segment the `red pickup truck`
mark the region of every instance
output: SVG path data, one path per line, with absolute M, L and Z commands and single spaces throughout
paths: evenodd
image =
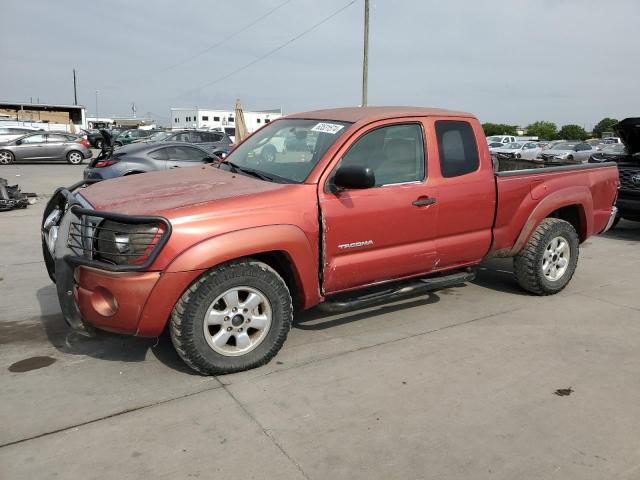
M 167 326 L 178 354 L 195 370 L 204 374 L 221 374 L 249 369 L 267 363 L 281 348 L 291 327 L 294 311 L 316 306 L 330 312 L 363 307 L 472 280 L 473 267 L 489 256 L 514 257 L 515 278 L 524 289 L 536 295 L 556 294 L 566 286 L 576 269 L 580 242 L 609 228 L 615 217 L 615 200 L 619 182 L 616 164 L 605 163 L 531 168 L 493 164 L 479 120 L 467 113 L 422 108 L 378 107 L 336 109 L 294 114 L 270 123 L 245 140 L 224 160 L 189 168 L 125 177 L 89 185 L 85 182 L 57 190 L 45 210 L 42 225 L 43 253 L 49 274 L 55 282 L 64 318 L 71 327 L 88 332 L 98 329 L 140 336 L 158 336 Z

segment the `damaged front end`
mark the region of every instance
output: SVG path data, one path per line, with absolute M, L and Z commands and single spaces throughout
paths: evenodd
M 95 182 L 86 180 L 67 188 L 58 188 L 45 208 L 41 228 L 43 255 L 48 274 L 56 286 L 58 297 L 63 315 L 68 325 L 75 330 L 85 334 L 92 334 L 94 329 L 83 317 L 81 310 L 84 295 L 95 296 L 95 292 L 83 290 L 79 284 L 82 268 L 86 267 L 94 271 L 102 271 L 106 273 L 145 272 L 154 261 L 171 234 L 171 225 L 167 219 L 157 216 L 131 216 L 95 210 L 76 190 Z M 119 304 L 115 296 L 101 288 L 101 295 L 113 302 L 113 313 L 104 304 L 96 310 L 104 316 L 114 316 Z M 158 226 L 152 234 L 144 227 L 151 224 Z M 118 290 L 126 278 L 114 283 L 113 290 Z

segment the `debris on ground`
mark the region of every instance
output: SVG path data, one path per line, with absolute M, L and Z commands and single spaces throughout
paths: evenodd
M 6 179 L 0 177 L 0 211 L 6 211 L 14 209 L 22 209 L 35 202 L 37 195 L 34 193 L 22 193 L 18 185 L 9 186 Z

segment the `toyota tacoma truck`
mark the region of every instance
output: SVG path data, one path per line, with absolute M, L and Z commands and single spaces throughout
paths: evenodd
M 237 147 L 226 159 L 211 165 L 125 177 L 93 184 L 85 182 L 57 190 L 46 207 L 42 224 L 43 255 L 50 276 L 55 282 L 63 316 L 71 327 L 89 334 L 101 330 L 156 338 L 167 328 L 178 355 L 191 367 L 202 374 L 225 374 L 266 364 L 284 344 L 295 312 L 317 306 L 328 313 L 361 308 L 473 280 L 473 267 L 489 257 L 513 257 L 516 282 L 533 295 L 549 295 L 561 291 L 571 279 L 578 263 L 579 245 L 592 235 L 605 231 L 613 223 L 619 179 L 615 163 L 560 165 L 532 169 L 494 168 L 480 122 L 470 114 L 438 109 L 399 107 L 329 109 L 291 115 L 265 125 Z M 265 144 L 282 135 L 303 139 L 306 146 L 263 155 Z

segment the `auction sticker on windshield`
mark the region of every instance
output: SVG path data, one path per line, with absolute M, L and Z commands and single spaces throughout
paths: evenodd
M 324 133 L 335 134 L 339 131 L 344 127 L 343 125 L 327 123 L 318 123 L 310 130 Z

